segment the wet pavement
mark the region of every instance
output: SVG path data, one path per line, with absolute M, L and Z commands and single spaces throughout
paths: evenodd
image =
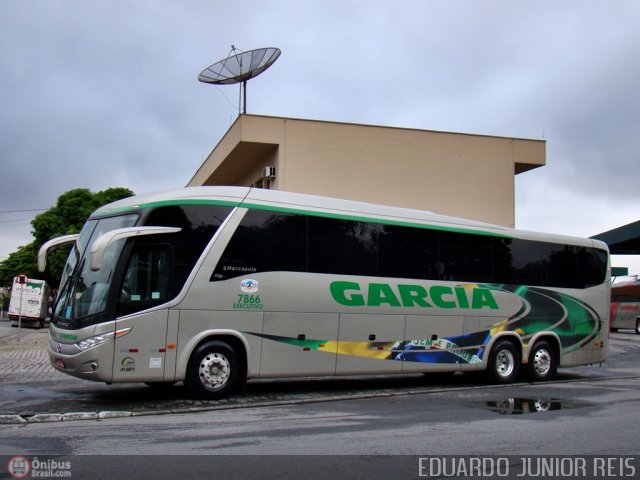
M 334 377 L 290 380 L 258 380 L 249 382 L 245 392 L 226 399 L 208 401 L 194 400 L 180 382 L 170 387 L 157 388 L 138 383 L 108 385 L 74 378 L 58 372 L 50 365 L 46 349 L 48 334 L 46 329 L 40 330 L 22 329 L 19 340 L 17 334 L 0 338 L 0 423 L 17 423 L 104 418 L 125 416 L 192 412 L 262 406 L 284 405 L 377 397 L 410 395 L 440 391 L 488 388 L 483 376 L 478 374 L 425 376 L 420 374 L 389 376 Z M 609 359 L 602 367 L 594 366 L 559 370 L 558 381 L 587 381 L 591 379 L 614 378 L 640 375 L 640 336 L 623 332 L 612 335 L 609 352 Z M 554 399 L 537 398 L 533 399 L 506 399 L 506 403 L 487 407 L 503 414 L 529 413 L 539 408 L 559 408 Z

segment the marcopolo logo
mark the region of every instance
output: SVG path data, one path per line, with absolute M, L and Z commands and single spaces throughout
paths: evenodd
M 361 306 L 378 307 L 384 305 L 394 307 L 411 307 L 453 309 L 498 309 L 499 307 L 490 289 L 479 287 L 467 288 L 459 286 L 434 285 L 428 288 L 421 285 L 409 284 L 401 284 L 393 286 L 385 283 L 370 283 L 363 286 L 356 282 L 340 281 L 331 282 L 330 289 L 331 295 L 336 302 L 342 305 L 356 307 Z

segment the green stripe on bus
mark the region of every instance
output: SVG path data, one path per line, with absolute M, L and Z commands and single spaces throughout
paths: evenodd
M 318 217 L 373 223 L 395 226 L 435 230 L 456 233 L 460 233 L 501 238 L 513 238 L 512 236 L 495 232 L 491 232 L 469 228 L 417 223 L 411 221 L 369 217 L 360 215 L 346 214 L 309 210 L 303 208 L 283 207 L 253 203 L 210 199 L 175 199 L 150 202 L 107 210 L 102 210 L 92 214 L 91 219 L 120 213 L 164 206 L 183 205 L 216 205 L 234 207 L 239 207 L 258 210 L 292 214 L 301 214 Z
M 465 233 L 486 236 L 501 238 L 513 238 L 512 236 L 495 232 L 490 232 L 462 227 L 452 227 L 439 225 L 425 224 L 408 221 L 369 217 L 363 216 L 316 211 L 286 207 L 278 207 L 274 206 L 249 203 L 243 203 L 240 207 L 245 208 L 283 213 L 296 213 L 319 217 L 343 220 L 347 220 L 396 226 L 408 227 L 459 233 Z

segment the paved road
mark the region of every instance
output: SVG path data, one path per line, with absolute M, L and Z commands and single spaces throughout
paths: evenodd
M 17 328 L 13 327 L 11 327 L 11 324 L 8 318 L 4 318 L 0 319 L 0 338 L 12 335 L 17 334 Z
M 6 429 L 4 440 L 0 440 L 0 452 L 7 449 L 11 438 L 30 438 L 30 443 L 17 442 L 25 455 L 38 453 L 100 455 L 106 447 L 109 454 L 126 455 L 133 447 L 139 455 L 209 453 L 237 455 L 353 455 L 374 454 L 378 455 L 463 454 L 470 452 L 479 455 L 537 454 L 631 455 L 640 454 L 640 445 L 637 441 L 640 424 L 640 376 L 614 379 L 594 379 L 587 381 L 559 381 L 542 384 L 519 384 L 507 386 L 482 386 L 460 389 L 434 387 L 427 391 L 410 395 L 378 397 L 272 406 L 165 415 L 149 415 L 88 422 L 48 422 Z
M 640 471 L 640 447 L 636 441 L 640 426 L 640 376 L 626 376 L 616 379 L 595 378 L 579 381 L 559 381 L 543 384 L 523 384 L 495 387 L 487 385 L 457 389 L 433 387 L 428 391 L 400 396 L 389 396 L 199 412 L 114 418 L 104 421 L 37 423 L 0 427 L 0 455 L 46 459 L 54 455 L 71 463 L 73 478 L 123 478 L 128 477 L 161 479 L 178 477 L 228 479 L 316 479 L 353 478 L 360 479 L 419 478 L 419 459 L 446 459 L 448 455 L 463 455 L 492 460 L 510 457 L 510 476 L 493 475 L 480 478 L 516 478 L 522 466 L 521 456 L 553 455 L 593 462 L 613 457 L 615 471 L 606 475 L 589 475 L 569 478 L 598 478 L 631 476 Z
M 20 334 L 21 335 L 27 335 L 32 332 L 39 329 L 37 329 L 30 326 L 28 327 L 23 326 L 19 329 L 16 327 L 12 327 L 10 321 L 8 318 L 9 317 L 0 319 L 0 338 L 7 337 Z

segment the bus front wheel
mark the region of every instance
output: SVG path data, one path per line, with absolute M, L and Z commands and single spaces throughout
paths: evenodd
M 494 383 L 505 384 L 514 382 L 518 375 L 521 361 L 518 350 L 513 343 L 507 340 L 499 340 L 492 348 L 489 358 L 487 374 Z
M 546 341 L 540 341 L 535 343 L 531 350 L 527 367 L 527 371 L 529 378 L 533 381 L 546 381 L 551 379 L 555 374 L 557 369 L 557 365 L 555 353 L 550 344 Z
M 218 399 L 228 395 L 237 389 L 242 380 L 242 374 L 240 366 L 235 350 L 225 342 L 217 341 L 209 341 L 199 346 L 191 355 L 187 368 L 185 379 L 185 384 L 190 392 L 197 398 L 206 399 Z
M 637 320 L 636 318 L 636 323 L 635 330 L 636 334 L 640 334 L 640 318 L 638 318 Z

